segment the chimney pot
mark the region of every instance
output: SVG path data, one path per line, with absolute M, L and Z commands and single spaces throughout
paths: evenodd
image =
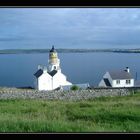
M 126 72 L 128 72 L 129 74 L 130 70 L 129 67 L 126 67 Z

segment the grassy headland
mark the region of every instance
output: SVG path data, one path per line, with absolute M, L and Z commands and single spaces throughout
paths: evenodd
M 92 100 L 80 101 L 75 102 L 73 101 L 50 101 L 41 99 L 11 100 L 0 100 L 0 132 L 140 132 L 140 92 L 135 93 L 135 94 L 127 96 L 108 97 L 104 97 L 96 98 Z

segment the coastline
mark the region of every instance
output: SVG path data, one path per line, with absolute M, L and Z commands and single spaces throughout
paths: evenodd
M 63 49 L 59 48 L 61 49 L 56 49 L 58 53 L 90 53 L 99 52 L 97 53 L 103 52 L 108 53 L 106 52 L 115 53 L 140 53 L 140 49 L 139 48 L 137 49 Z M 49 51 L 49 49 L 3 49 L 5 50 L 0 50 L 0 54 L 27 54 L 42 53 L 48 53 Z

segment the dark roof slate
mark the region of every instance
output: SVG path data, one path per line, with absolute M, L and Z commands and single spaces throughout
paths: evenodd
M 50 51 L 51 52 L 56 52 L 55 48 L 54 47 L 53 45 L 52 48 Z
M 38 78 L 39 77 L 43 74 L 43 70 L 41 69 L 39 69 L 34 75 Z
M 111 85 L 108 79 L 106 78 L 103 79 L 107 87 L 111 87 Z
M 109 71 L 109 73 L 113 80 L 116 79 L 133 79 L 133 78 L 130 72 L 128 73 L 127 71 L 123 70 L 119 71 Z
M 43 70 L 41 69 L 39 69 L 34 75 L 38 78 L 39 77 L 43 74 Z M 54 71 L 48 72 L 47 73 L 53 77 L 57 72 L 57 70 L 52 70 Z
M 53 71 L 47 73 L 53 77 L 57 72 L 57 70 L 53 70 Z

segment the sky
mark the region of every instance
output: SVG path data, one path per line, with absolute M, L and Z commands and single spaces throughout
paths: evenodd
M 50 48 L 53 44 L 57 48 L 91 48 L 95 49 L 106 48 L 140 48 L 140 8 L 0 8 L 0 49 L 37 49 L 44 48 L 42 49 Z

